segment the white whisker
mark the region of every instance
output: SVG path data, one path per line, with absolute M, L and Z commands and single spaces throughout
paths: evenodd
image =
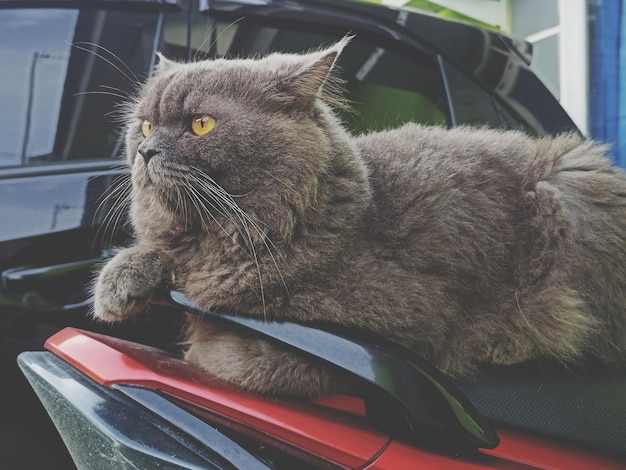
M 73 47 L 91 54 L 103 60 L 132 84 L 136 84 L 139 80 L 132 70 L 115 54 L 106 48 L 95 43 L 87 42 L 78 42 L 73 44 Z M 104 51 L 110 55 L 126 68 L 130 75 L 123 70 L 118 66 L 101 54 L 88 47 L 97 48 Z
M 256 238 L 261 242 L 276 269 L 281 282 L 288 296 L 289 294 L 287 285 L 275 255 L 280 252 L 268 236 L 268 231 L 260 228 L 259 222 L 239 207 L 234 198 L 202 170 L 196 167 L 192 167 L 195 173 L 188 176 L 199 186 L 203 193 L 213 201 L 210 205 L 235 226 L 244 240 L 250 254 L 256 265 L 261 287 L 261 295 L 265 312 L 265 297 L 261 273 L 261 269 L 255 241 Z M 232 213 L 238 219 L 236 220 L 227 213 Z M 257 237 L 253 237 L 251 229 L 256 233 Z M 220 209 L 215 208 L 215 204 L 219 205 Z
M 217 42 L 222 36 L 225 33 L 232 27 L 245 18 L 246 17 L 241 17 L 234 21 L 224 28 L 220 34 L 215 37 L 212 41 L 207 50 L 204 54 L 202 59 L 206 59 L 212 49 L 216 46 Z M 211 29 L 210 35 L 209 33 L 199 47 L 194 55 L 193 60 L 196 62 L 198 53 L 202 50 L 202 48 L 206 43 L 213 35 L 216 29 L 215 27 Z
M 276 181 L 280 183 L 285 187 L 295 193 L 299 192 L 294 188 L 268 171 L 266 170 L 262 170 L 265 174 L 276 180 Z
M 102 218 L 95 236 L 99 236 L 102 232 L 102 240 L 105 245 L 112 246 L 116 230 L 130 203 L 131 197 L 131 192 L 130 175 L 126 174 L 118 177 L 114 180 L 112 184 L 98 200 L 96 211 L 93 219 L 97 219 L 99 214 L 109 202 L 113 202 Z
M 128 96 L 117 93 L 105 91 L 87 91 L 83 92 L 80 92 L 73 94 L 74 97 L 86 95 L 102 95 L 111 96 L 123 99 L 128 99 Z

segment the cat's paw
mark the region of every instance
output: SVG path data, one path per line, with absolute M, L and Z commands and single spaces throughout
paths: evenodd
M 503 338 L 498 341 L 495 341 L 488 350 L 488 360 L 491 364 L 501 366 L 508 366 L 518 364 L 533 358 L 532 349 L 529 344 L 524 344 L 507 338 Z
M 107 322 L 119 322 L 138 314 L 146 308 L 150 299 L 163 283 L 165 279 L 166 271 L 165 263 L 159 253 L 151 250 L 144 250 L 138 247 L 134 247 L 121 251 L 104 266 L 99 275 L 94 287 L 94 301 L 93 316 Z

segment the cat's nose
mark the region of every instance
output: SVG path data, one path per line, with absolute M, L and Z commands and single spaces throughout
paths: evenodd
M 140 153 L 144 160 L 145 164 L 147 164 L 151 158 L 159 153 L 159 149 L 149 148 L 141 148 L 141 146 L 138 150 L 139 154 Z

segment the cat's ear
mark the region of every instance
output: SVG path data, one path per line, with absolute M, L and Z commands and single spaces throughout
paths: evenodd
M 290 95 L 292 99 L 292 104 L 301 109 L 310 108 L 318 97 L 333 104 L 338 105 L 338 101 L 334 95 L 337 82 L 332 75 L 332 71 L 339 56 L 352 37 L 346 36 L 331 47 L 302 56 L 302 62 L 288 76 L 284 78 L 279 87 L 281 92 Z
M 177 63 L 168 59 L 162 54 L 159 52 L 157 52 L 158 59 L 158 63 L 157 63 L 153 72 L 154 76 L 164 73 L 174 68 L 177 64 Z

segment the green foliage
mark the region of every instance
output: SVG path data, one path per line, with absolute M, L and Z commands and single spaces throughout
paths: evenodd
M 470 23 L 480 27 L 495 30 L 501 30 L 500 26 L 487 23 L 471 17 L 449 8 L 447 8 L 429 0 L 408 0 L 403 6 L 436 14 L 443 17 L 459 21 Z M 357 0 L 359 1 L 382 4 L 383 0 Z
M 354 90 L 351 97 L 355 103 L 354 112 L 343 116 L 344 123 L 355 134 L 394 128 L 408 122 L 415 122 L 425 125 L 447 126 L 446 116 L 432 103 L 425 97 L 416 93 L 370 83 L 363 83 L 358 90 Z

